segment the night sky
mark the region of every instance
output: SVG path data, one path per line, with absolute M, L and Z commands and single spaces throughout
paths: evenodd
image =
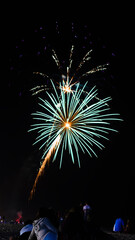
M 1 117 L 1 147 L 0 170 L 1 181 L 0 182 L 0 215 L 15 217 L 17 210 L 22 209 L 25 218 L 33 215 L 41 205 L 52 206 L 57 209 L 62 210 L 70 208 L 73 204 L 88 201 L 101 219 L 114 219 L 118 212 L 122 212 L 124 216 L 133 215 L 135 209 L 134 204 L 135 200 L 134 187 L 134 124 L 133 87 L 134 81 L 131 71 L 131 32 L 130 27 L 131 21 L 126 19 L 125 14 L 117 11 L 114 6 L 113 12 L 108 11 L 104 16 L 101 14 L 93 18 L 88 15 L 84 18 L 78 16 L 70 18 L 62 17 L 53 18 L 50 22 L 46 17 L 40 20 L 33 17 L 26 21 L 18 14 L 16 19 L 12 19 L 4 25 L 2 50 L 4 50 L 3 58 L 4 68 L 1 73 L 1 99 L 0 103 Z M 95 84 L 99 90 L 99 97 L 103 97 L 112 96 L 111 108 L 113 112 L 119 112 L 124 122 L 116 122 L 111 125 L 120 132 L 108 134 L 110 141 L 104 141 L 105 149 L 101 150 L 95 149 L 99 158 L 90 158 L 87 154 L 83 155 L 80 150 L 81 168 L 78 167 L 77 160 L 74 166 L 67 151 L 64 156 L 62 168 L 63 169 L 59 170 L 59 155 L 54 163 L 50 163 L 46 168 L 45 175 L 41 177 L 37 186 L 36 193 L 32 201 L 28 203 L 28 198 L 38 170 L 42 154 L 38 149 L 39 145 L 31 146 L 37 134 L 28 132 L 32 120 L 31 113 L 37 110 L 38 106 L 38 96 L 31 96 L 30 89 L 43 80 L 33 76 L 33 72 L 36 71 L 46 73 L 59 81 L 60 74 L 54 62 L 51 57 L 51 48 L 55 49 L 63 66 L 63 71 L 66 71 L 67 62 L 72 42 L 75 46 L 75 51 L 73 57 L 73 70 L 76 70 L 77 65 L 88 50 L 93 49 L 92 59 L 82 71 L 89 69 L 89 66 L 96 66 L 100 64 L 109 63 L 107 71 L 94 74 L 89 79 L 89 89 Z M 83 84 L 88 79 L 84 79 L 82 83 Z M 40 96 L 44 96 L 44 92 Z

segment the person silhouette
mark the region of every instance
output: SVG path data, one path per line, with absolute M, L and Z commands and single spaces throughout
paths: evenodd
M 114 232 L 123 232 L 124 230 L 124 222 L 122 218 L 120 217 L 118 217 L 115 222 L 113 229 Z
M 58 231 L 56 225 L 55 227 L 53 222 L 52 215 L 52 210 L 50 210 L 46 208 L 40 208 L 37 214 L 36 218 L 33 222 L 33 228 L 29 237 L 28 240 L 33 240 L 35 237 L 36 235 L 37 240 L 57 240 L 58 236 Z

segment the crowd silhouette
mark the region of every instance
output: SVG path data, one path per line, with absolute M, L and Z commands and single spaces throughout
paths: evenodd
M 52 208 L 41 207 L 38 211 L 36 215 L 34 220 L 29 220 L 25 222 L 20 231 L 20 235 L 16 238 L 10 237 L 10 240 L 48 240 L 112 240 L 114 239 L 112 235 L 108 235 L 103 231 L 101 229 L 96 222 L 95 218 L 95 214 L 93 210 L 90 205 L 86 201 L 85 205 L 80 204 L 74 206 L 63 214 L 56 211 Z M 120 232 L 127 233 L 134 233 L 134 229 L 133 222 L 129 218 L 125 224 L 123 220 L 120 216 L 115 220 L 114 226 L 112 226 L 112 232 L 116 233 L 117 232 L 122 233 Z

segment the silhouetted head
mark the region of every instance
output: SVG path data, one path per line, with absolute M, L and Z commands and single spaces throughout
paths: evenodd
M 49 217 L 49 209 L 45 207 L 41 207 L 38 211 L 36 215 L 36 219 L 47 217 Z
M 29 219 L 24 222 L 24 226 L 29 225 L 27 224 L 32 224 L 34 222 L 30 219 Z

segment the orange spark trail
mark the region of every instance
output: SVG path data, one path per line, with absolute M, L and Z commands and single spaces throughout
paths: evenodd
M 36 186 L 39 178 L 44 172 L 45 167 L 47 163 L 47 161 L 48 163 L 50 159 L 52 154 L 53 154 L 58 146 L 58 145 L 60 142 L 60 135 L 58 135 L 58 136 L 54 141 L 52 144 L 52 145 L 45 158 L 43 162 L 41 167 L 40 168 L 36 178 L 32 189 L 30 193 L 29 200 L 32 200 L 33 195 L 35 192 Z

